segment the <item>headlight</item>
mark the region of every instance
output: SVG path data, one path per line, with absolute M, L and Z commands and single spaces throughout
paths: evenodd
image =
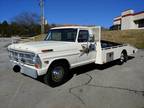
M 18 53 L 10 51 L 8 51 L 10 60 L 18 61 Z

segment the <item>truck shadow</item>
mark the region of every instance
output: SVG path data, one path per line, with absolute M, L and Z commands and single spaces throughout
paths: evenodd
M 118 62 L 118 60 L 113 61 L 102 65 L 101 65 L 93 63 L 86 65 L 75 68 L 71 70 L 72 73 L 78 75 L 82 74 L 95 70 L 104 70 L 108 68 L 112 67 L 116 65 L 120 65 Z M 128 61 L 134 58 L 133 56 L 129 56 L 128 59 Z
M 87 73 L 94 70 L 104 70 L 112 67 L 116 65 L 120 65 L 118 64 L 118 60 L 116 60 L 102 65 L 96 64 L 93 63 L 82 66 L 80 66 L 76 68 L 70 70 L 70 74 L 71 73 L 67 78 L 61 85 L 67 82 L 72 79 L 74 75 L 79 75 Z M 38 80 L 39 81 L 43 83 L 45 83 L 43 81 L 43 77 L 39 77 Z M 129 56 L 128 59 L 128 61 L 134 58 L 133 56 Z

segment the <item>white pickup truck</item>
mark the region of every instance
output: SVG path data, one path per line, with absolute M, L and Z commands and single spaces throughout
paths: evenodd
M 112 42 L 101 40 L 101 27 L 95 27 L 73 26 L 66 26 L 64 27 L 56 27 L 49 30 L 48 34 L 44 40 L 45 41 L 33 42 L 22 43 L 14 44 L 8 46 L 8 50 L 11 63 L 12 63 L 13 69 L 16 72 L 20 72 L 33 78 L 37 78 L 39 76 L 43 76 L 44 80 L 45 83 L 53 87 L 62 84 L 66 77 L 70 74 L 71 74 L 69 70 L 76 67 L 91 63 L 102 64 L 116 60 L 119 60 L 120 64 L 121 64 L 127 61 L 128 56 L 136 52 L 138 50 L 137 49 L 127 44 L 120 44 Z

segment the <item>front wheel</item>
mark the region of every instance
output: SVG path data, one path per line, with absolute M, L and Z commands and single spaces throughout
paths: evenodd
M 58 63 L 54 63 L 56 64 L 52 64 L 48 70 L 47 74 L 44 76 L 44 82 L 49 85 L 49 86 L 54 87 L 58 86 L 64 83 L 68 74 L 68 67 L 64 64 Z

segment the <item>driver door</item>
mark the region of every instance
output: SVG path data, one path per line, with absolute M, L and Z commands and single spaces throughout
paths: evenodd
M 78 63 L 82 64 L 86 64 L 92 61 L 93 57 L 94 51 L 92 51 L 92 48 L 94 50 L 94 45 L 95 47 L 94 43 L 90 42 L 89 41 L 89 36 L 90 38 L 89 31 L 87 30 L 79 30 L 79 33 L 77 41 L 78 41 L 78 49 L 80 53 L 78 57 Z

